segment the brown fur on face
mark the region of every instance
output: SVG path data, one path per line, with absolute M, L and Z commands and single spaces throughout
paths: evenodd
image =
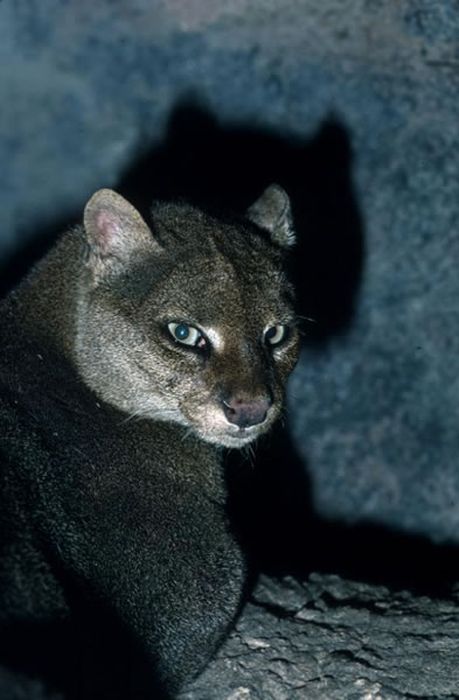
M 243 446 L 270 428 L 281 411 L 286 378 L 296 362 L 298 339 L 291 302 L 291 290 L 281 270 L 282 250 L 278 242 L 250 222 L 222 223 L 187 205 L 160 205 L 154 210 L 152 233 L 129 204 L 110 191 L 100 191 L 88 204 L 85 223 L 90 255 L 80 279 L 74 357 L 81 375 L 100 397 L 130 415 L 180 423 L 208 442 L 231 447 Z M 264 419 L 242 427 L 228 419 L 228 402 L 245 407 L 248 416 L 262 403 L 269 405 Z M 185 323 L 202 333 L 206 347 L 194 348 L 178 342 L 167 327 L 171 323 Z M 266 330 L 278 324 L 288 327 L 285 341 L 273 348 L 264 337 Z

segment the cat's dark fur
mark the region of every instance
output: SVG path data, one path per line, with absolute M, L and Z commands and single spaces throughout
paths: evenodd
M 109 189 L 97 192 L 86 206 L 83 227 L 68 232 L 1 305 L 0 396 L 0 665 L 0 697 L 4 683 L 14 697 L 45 697 L 45 686 L 69 698 L 122 700 L 172 696 L 205 665 L 232 623 L 242 602 L 246 577 L 246 561 L 227 515 L 227 498 L 222 447 L 242 447 L 267 430 L 281 412 L 285 381 L 296 361 L 298 338 L 291 304 L 292 292 L 282 270 L 283 254 L 293 241 L 288 197 L 274 185 L 251 207 L 245 220 L 219 221 L 188 205 L 164 204 L 154 207 L 150 229 L 132 206 Z

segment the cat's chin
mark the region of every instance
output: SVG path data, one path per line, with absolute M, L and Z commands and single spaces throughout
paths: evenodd
M 233 428 L 232 426 L 225 430 L 213 431 L 196 430 L 197 435 L 206 442 L 214 445 L 220 447 L 235 449 L 241 449 L 254 441 L 266 431 L 265 427 L 255 426 L 247 428 Z
M 270 429 L 274 422 L 277 415 L 275 411 L 271 411 L 267 418 L 262 422 L 244 427 L 240 427 L 233 423 L 227 421 L 222 412 L 213 408 L 209 410 L 207 407 L 200 415 L 196 415 L 189 417 L 182 414 L 181 419 L 182 425 L 186 426 L 199 438 L 207 443 L 219 447 L 235 449 L 241 449 L 253 442 Z

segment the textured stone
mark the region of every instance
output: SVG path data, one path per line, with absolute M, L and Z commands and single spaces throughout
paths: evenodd
M 459 612 L 457 596 L 449 600 L 415 596 L 405 591 L 392 592 L 385 588 L 341 579 L 337 577 L 313 574 L 303 583 L 291 578 L 280 581 L 264 577 L 232 634 L 209 667 L 188 691 L 180 695 L 180 700 L 350 700 L 402 700 L 410 698 L 445 700 L 456 698 L 459 686 Z

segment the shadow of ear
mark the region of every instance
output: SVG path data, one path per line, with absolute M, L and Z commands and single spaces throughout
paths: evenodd
M 351 322 L 362 274 L 364 259 L 364 235 L 362 219 L 355 196 L 352 181 L 352 155 L 348 130 L 336 117 L 331 117 L 311 139 L 302 139 L 249 124 L 221 124 L 211 111 L 197 101 L 185 101 L 178 104 L 172 112 L 164 142 L 129 167 L 119 183 L 120 192 L 147 217 L 153 199 L 177 200 L 184 199 L 214 214 L 227 213 L 243 214 L 269 184 L 279 183 L 290 196 L 298 241 L 291 257 L 291 270 L 296 284 L 299 315 L 314 319 L 314 324 L 307 324 L 307 332 L 310 342 L 324 342 L 335 334 L 344 332 Z

